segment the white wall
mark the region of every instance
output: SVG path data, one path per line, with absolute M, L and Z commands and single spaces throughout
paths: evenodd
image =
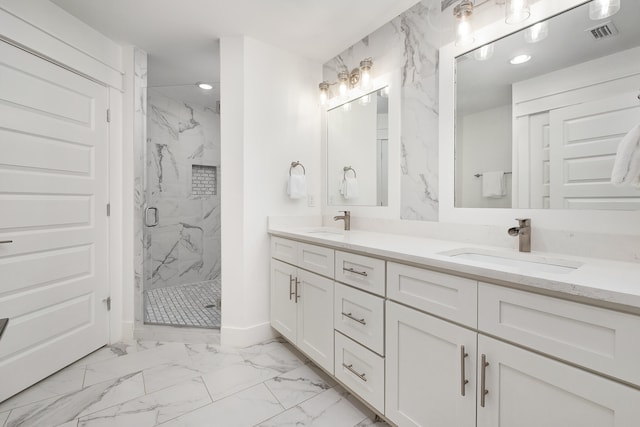
M 471 208 L 502 208 L 511 207 L 512 193 L 511 189 L 512 179 L 510 174 L 505 175 L 506 196 L 501 198 L 482 198 L 482 177 L 478 178 L 474 174 L 490 171 L 512 172 L 512 125 L 511 104 L 462 116 L 456 127 L 456 206 Z
M 273 335 L 269 322 L 269 238 L 267 232 L 267 215 L 320 215 L 320 207 L 307 207 L 307 200 L 290 200 L 286 195 L 286 182 L 291 161 L 300 161 L 306 168 L 309 192 L 317 198 L 320 193 L 320 112 L 316 87 L 321 78 L 321 65 L 280 49 L 247 37 L 222 37 L 221 42 L 221 133 L 222 137 L 221 160 L 222 234 L 222 341 L 225 345 L 244 346 L 258 342 Z

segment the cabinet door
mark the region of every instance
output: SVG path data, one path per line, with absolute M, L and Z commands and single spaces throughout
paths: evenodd
M 290 265 L 274 259 L 271 259 L 271 306 L 270 315 L 272 327 L 282 334 L 286 338 L 295 343 L 296 337 L 297 312 L 295 294 L 295 289 L 296 268 Z
M 637 427 L 640 419 L 640 391 L 554 360 L 481 335 L 478 340 L 478 427 Z M 482 355 L 486 355 L 486 360 L 489 364 L 485 369 L 485 388 L 488 392 L 485 397 L 484 407 L 480 402 L 482 390 Z
M 306 271 L 299 269 L 298 274 L 297 302 L 298 324 L 296 345 L 319 365 L 331 373 L 334 373 L 334 333 L 333 318 L 334 284 L 331 280 Z
M 455 426 L 466 427 L 475 425 L 476 397 L 475 376 L 476 345 L 477 333 L 412 309 L 387 301 L 386 394 L 386 416 L 400 426 Z

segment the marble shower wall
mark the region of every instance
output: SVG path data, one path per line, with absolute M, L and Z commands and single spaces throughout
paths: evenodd
M 380 75 L 400 69 L 402 78 L 401 100 L 401 219 L 438 221 L 439 196 L 438 167 L 438 47 L 450 37 L 451 29 L 449 23 L 438 22 L 441 16 L 441 4 L 433 0 L 424 0 L 419 3 L 325 64 L 323 70 L 323 78 L 330 82 L 336 81 L 337 72 L 345 67 L 350 70 L 358 66 L 362 59 L 372 56 L 374 63 L 374 73 Z
M 145 290 L 212 280 L 220 275 L 220 194 L 201 196 L 192 194 L 192 165 L 215 166 L 220 177 L 220 116 L 210 108 L 185 103 L 166 96 L 151 87 L 147 91 L 147 113 L 146 194 L 148 206 L 158 207 L 159 221 L 157 227 L 147 228 L 145 245 L 150 262 L 145 263 L 150 267 L 145 269 Z

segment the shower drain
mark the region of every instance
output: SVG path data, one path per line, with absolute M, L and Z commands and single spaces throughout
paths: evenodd
M 214 309 L 220 310 L 221 308 L 221 300 L 220 299 L 216 300 L 215 304 L 211 304 L 205 305 L 205 308 L 212 309 L 216 308 Z

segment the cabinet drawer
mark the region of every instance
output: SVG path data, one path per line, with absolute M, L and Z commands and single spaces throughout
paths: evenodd
M 298 250 L 298 243 L 294 241 L 272 236 L 271 239 L 271 257 L 293 265 L 297 264 Z
M 388 297 L 394 300 L 446 319 L 475 328 L 477 324 L 477 281 L 419 268 L 388 262 L 387 267 L 387 277 Z
M 335 280 L 345 283 L 381 296 L 385 296 L 385 261 L 360 255 L 336 251 L 335 262 Z
M 298 261 L 297 265 L 302 268 L 333 279 L 334 273 L 334 250 L 318 246 L 302 243 L 298 243 Z
M 478 295 L 479 299 L 479 330 L 567 361 L 620 379 L 640 386 L 640 341 L 637 336 L 640 329 L 640 317 L 583 304 L 484 283 L 480 283 Z
M 379 354 L 384 355 L 384 299 L 338 283 L 335 283 L 335 309 L 334 322 L 335 328 L 344 334 Z
M 377 410 L 384 414 L 384 359 L 366 348 L 344 336 L 339 332 L 335 332 L 335 376 L 343 383 Z

